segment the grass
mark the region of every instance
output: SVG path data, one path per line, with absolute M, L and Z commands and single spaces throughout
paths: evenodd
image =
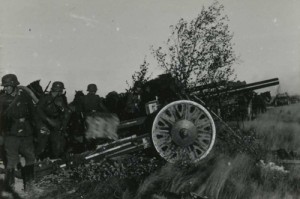
M 245 124 L 245 129 L 248 130 L 254 129 L 259 139 L 258 140 L 262 146 L 269 150 L 284 149 L 288 151 L 292 151 L 300 153 L 300 104 L 292 104 L 294 105 L 278 107 L 270 110 L 267 113 L 260 116 L 255 120 Z

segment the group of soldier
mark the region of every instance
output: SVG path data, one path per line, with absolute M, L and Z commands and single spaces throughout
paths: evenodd
M 38 158 L 42 156 L 47 150 L 51 151 L 51 158 L 59 158 L 64 155 L 66 146 L 65 134 L 70 116 L 74 108 L 70 108 L 64 93 L 65 88 L 63 82 L 57 81 L 52 83 L 51 91 L 45 94 L 37 101 L 35 101 L 30 91 L 27 87 L 21 86 L 16 75 L 12 74 L 7 74 L 2 77 L 1 85 L 3 88 L 4 93 L 0 95 L 0 144 L 2 157 L 5 168 L 5 184 L 7 189 L 14 189 L 16 167 L 20 164 L 20 156 L 24 157 L 26 165 L 22 165 L 21 170 L 25 191 L 30 191 L 34 186 L 33 182 L 34 178 L 34 164 Z M 88 93 L 81 98 L 80 103 L 81 114 L 86 117 L 96 112 L 100 112 L 107 111 L 100 98 L 97 94 L 97 86 L 94 84 L 90 84 L 87 89 Z

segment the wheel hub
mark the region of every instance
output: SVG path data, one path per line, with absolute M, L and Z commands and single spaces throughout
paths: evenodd
M 191 121 L 187 120 L 183 119 L 185 120 L 180 120 L 175 123 L 171 130 L 171 132 L 172 140 L 178 145 L 184 147 L 191 145 L 197 137 L 197 129 L 196 127 Z

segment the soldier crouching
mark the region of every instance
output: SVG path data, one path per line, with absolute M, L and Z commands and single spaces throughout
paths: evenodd
M 7 189 L 14 189 L 15 177 L 15 169 L 19 161 L 19 154 L 25 157 L 26 164 L 22 169 L 22 171 L 25 191 L 30 189 L 32 187 L 34 178 L 34 166 L 35 158 L 33 140 L 33 131 L 32 127 L 33 115 L 34 106 L 31 98 L 26 92 L 26 91 L 18 87 L 19 82 L 15 74 L 8 74 L 2 77 L 2 84 L 0 85 L 4 87 L 5 94 L 0 96 L 1 134 L 3 137 L 4 147 L 6 158 L 6 163 L 5 184 Z

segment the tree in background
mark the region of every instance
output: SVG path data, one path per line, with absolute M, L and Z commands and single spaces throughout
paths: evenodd
M 216 1 L 206 9 L 203 7 L 200 14 L 194 19 L 189 22 L 181 18 L 175 26 L 171 26 L 171 35 L 167 41 L 166 44 L 167 49 L 165 51 L 161 46 L 156 49 L 152 48 L 152 52 L 158 62 L 159 66 L 163 68 L 166 73 L 170 73 L 186 88 L 194 86 L 227 81 L 233 76 L 234 72 L 232 65 L 237 59 L 237 58 L 233 50 L 233 45 L 232 41 L 233 35 L 229 30 L 227 23 L 229 21 L 227 15 L 221 15 L 225 7 Z
M 141 83 L 142 85 L 146 83 L 151 77 L 151 73 L 149 76 L 149 67 L 148 69 L 149 64 L 146 60 L 145 58 L 143 62 L 140 66 L 139 71 L 135 71 L 132 76 L 132 84 L 130 85 L 127 80 L 126 82 L 128 86 L 130 88 L 126 90 L 128 91 L 132 91 L 133 88 L 134 90 L 134 86 L 136 83 L 137 82 Z

